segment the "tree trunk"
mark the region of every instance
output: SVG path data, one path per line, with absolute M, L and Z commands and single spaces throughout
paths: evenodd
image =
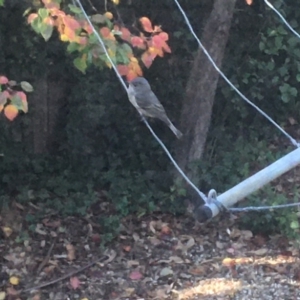
M 184 136 L 179 142 L 176 151 L 176 157 L 180 166 L 187 174 L 192 179 L 196 177 L 196 171 L 188 168 L 189 163 L 201 158 L 205 144 L 208 130 L 210 123 L 213 104 L 219 75 L 200 47 L 195 59 L 186 88 L 186 96 L 184 100 L 180 121 L 180 128 L 183 130 Z M 213 59 L 219 68 L 222 62 L 228 37 L 236 0 L 215 0 L 213 8 L 203 32 L 202 43 Z

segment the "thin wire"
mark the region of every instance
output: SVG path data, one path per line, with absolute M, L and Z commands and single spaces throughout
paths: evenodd
M 201 42 L 194 31 L 192 26 L 189 21 L 186 14 L 182 8 L 177 0 L 174 0 L 178 8 L 182 14 L 187 25 L 190 31 L 194 37 L 197 41 L 200 47 L 203 51 L 216 70 L 222 77 L 230 86 L 230 87 L 234 89 L 237 94 L 250 105 L 253 107 L 261 114 L 288 138 L 289 138 L 292 144 L 297 147 L 300 147 L 300 143 L 299 143 L 291 136 L 279 126 L 276 122 L 257 106 L 253 103 L 237 89 L 225 75 L 218 67 Z
M 175 167 L 182 176 L 194 190 L 195 190 L 205 203 L 207 202 L 207 199 L 204 193 L 201 192 L 191 181 L 184 173 L 173 158 L 168 150 L 161 140 L 158 138 L 145 118 L 141 115 L 144 122 L 154 137 L 161 146 Z M 80 7 L 86 19 L 92 28 L 94 33 L 102 46 L 108 59 L 112 66 L 115 72 L 127 93 L 128 93 L 128 89 L 124 81 L 120 75 L 118 71 L 110 57 L 108 52 L 102 39 L 94 27 L 86 13 L 80 1 L 81 0 L 76 0 L 76 1 Z
M 86 13 L 80 1 L 81 0 L 76 0 L 77 3 L 80 7 L 85 17 L 92 29 L 97 38 L 101 45 L 108 59 L 116 74 L 124 88 L 128 93 L 128 89 L 124 81 L 119 73 L 108 52 L 104 43 L 99 34 L 93 25 Z
M 228 208 L 229 211 L 234 212 L 239 212 L 256 211 L 267 210 L 274 209 L 278 209 L 291 207 L 300 206 L 300 205 L 299 201 L 298 203 L 294 203 L 279 205 L 269 206 L 265 206 L 255 207 L 251 206 L 242 208 Z
M 202 199 L 205 203 L 207 203 L 207 199 L 206 195 L 199 190 L 190 180 L 181 169 L 173 158 L 170 153 L 167 149 L 163 143 L 157 136 L 145 118 L 142 119 L 152 134 L 164 150 L 171 161 L 175 167 L 185 180 L 189 183 Z
M 284 23 L 290 30 L 293 33 L 300 39 L 300 36 L 291 26 L 280 13 L 269 1 L 265 0 L 263 1 L 277 14 Z

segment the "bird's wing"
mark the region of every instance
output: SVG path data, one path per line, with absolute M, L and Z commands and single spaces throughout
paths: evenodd
M 160 102 L 152 90 L 149 90 L 145 93 L 138 93 L 135 95 L 137 104 L 138 104 L 140 108 L 145 109 L 153 107 L 155 107 L 160 110 L 164 110 Z

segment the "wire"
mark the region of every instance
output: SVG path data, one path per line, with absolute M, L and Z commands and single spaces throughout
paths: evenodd
M 194 189 L 206 204 L 207 200 L 207 199 L 204 193 L 201 192 L 191 181 L 185 174 L 181 169 L 173 158 L 168 150 L 161 140 L 158 138 L 145 118 L 141 115 L 144 122 L 152 134 L 153 136 L 161 146 L 175 167 L 178 171 L 193 189 Z M 109 54 L 102 39 L 94 27 L 86 13 L 80 1 L 81 0 L 76 0 L 76 1 L 80 7 L 86 19 L 90 25 L 92 27 L 93 31 L 104 50 L 106 55 L 116 74 L 118 78 L 127 92 L 128 94 L 128 89 L 125 83 L 109 55 Z
M 194 31 L 192 26 L 188 19 L 186 14 L 182 8 L 177 0 L 174 0 L 178 8 L 183 16 L 186 23 L 190 31 L 209 60 L 212 64 L 215 69 L 230 86 L 230 87 L 234 89 L 237 94 L 250 105 L 253 107 L 268 120 L 289 139 L 294 146 L 299 147 L 300 147 L 300 144 L 291 136 L 279 126 L 276 122 L 257 106 L 253 103 L 236 88 L 226 76 L 218 67 L 201 42 Z

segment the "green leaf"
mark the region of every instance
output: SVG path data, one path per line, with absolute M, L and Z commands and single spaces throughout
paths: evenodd
M 296 221 L 292 221 L 290 224 L 290 227 L 293 229 L 298 229 L 299 227 L 299 222 L 295 220 Z
M 52 35 L 53 30 L 53 26 L 46 24 L 46 27 L 41 30 L 41 34 L 45 40 L 46 41 L 48 41 Z
M 17 107 L 18 110 L 22 110 L 23 108 L 23 104 L 22 100 L 18 95 L 14 95 L 11 99 L 11 104 L 12 104 Z
M 74 64 L 77 69 L 84 73 L 85 73 L 87 67 L 86 60 L 78 57 L 79 58 L 75 58 L 73 61 Z
M 29 82 L 25 81 L 21 81 L 20 84 L 22 89 L 26 92 L 31 92 L 33 91 L 33 87 L 32 86 Z
M 98 14 L 93 15 L 91 17 L 91 21 L 96 24 L 102 24 L 106 23 L 107 19 L 104 15 Z
M 41 18 L 43 20 L 49 16 L 49 13 L 47 9 L 43 8 L 42 8 L 38 10 L 38 14 Z
M 74 5 L 70 4 L 68 6 L 71 12 L 75 13 L 76 14 L 82 14 L 82 12 L 81 8 L 78 7 Z
M 67 46 L 67 50 L 70 54 L 71 53 L 76 51 L 82 46 L 76 43 L 72 42 Z

